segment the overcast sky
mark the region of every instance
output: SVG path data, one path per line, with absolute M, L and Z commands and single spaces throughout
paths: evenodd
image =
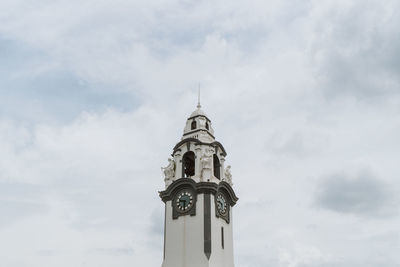
M 400 267 L 400 249 L 400 2 L 396 0 L 294 0 L 290 1 L 184 0 L 127 1 L 73 0 L 0 0 L 0 265 L 6 267 L 104 267 L 161 266 L 163 245 L 163 204 L 156 193 L 164 187 L 160 167 L 165 166 L 173 147 L 181 138 L 186 119 L 196 107 L 197 84 L 201 83 L 203 108 L 212 121 L 216 137 L 225 147 L 228 154 L 226 164 L 232 165 L 234 188 L 240 199 L 233 211 L 235 259 L 236 267 L 337 267 Z

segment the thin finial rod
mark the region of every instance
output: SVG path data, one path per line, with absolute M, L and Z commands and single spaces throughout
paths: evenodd
M 198 89 L 198 103 L 197 108 L 201 108 L 200 99 L 200 84 L 199 82 Z

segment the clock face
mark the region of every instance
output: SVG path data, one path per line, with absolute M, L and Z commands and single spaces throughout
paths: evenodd
M 216 201 L 217 207 L 218 210 L 220 214 L 224 214 L 226 213 L 228 208 L 227 207 L 227 203 L 225 198 L 222 194 L 218 194 L 217 197 Z
M 175 203 L 177 210 L 181 212 L 185 212 L 189 210 L 193 205 L 193 196 L 191 192 L 186 190 L 179 192 L 176 198 Z

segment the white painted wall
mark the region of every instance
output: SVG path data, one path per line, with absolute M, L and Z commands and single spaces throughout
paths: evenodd
M 175 220 L 172 219 L 172 210 L 171 201 L 166 202 L 166 211 L 165 248 L 165 258 L 162 267 L 203 267 L 208 266 L 208 260 L 204 253 L 204 216 L 203 212 L 204 202 L 203 194 L 199 194 L 197 199 L 196 216 L 181 216 Z
M 230 224 L 227 224 L 223 219 L 215 217 L 215 209 L 214 196 L 211 194 L 211 220 L 212 250 L 210 260 L 208 260 L 204 252 L 204 195 L 199 193 L 196 206 L 196 216 L 181 216 L 175 220 L 172 219 L 172 210 L 171 201 L 166 202 L 165 258 L 161 267 L 234 267 L 233 256 L 232 214 L 232 208 L 230 213 L 231 219 Z M 224 227 L 224 249 L 222 249 L 221 231 L 221 227 Z
M 214 195 L 212 195 L 211 207 L 211 211 L 212 247 L 212 253 L 210 258 L 209 267 L 234 267 L 233 254 L 233 243 L 232 220 L 232 209 L 231 207 L 230 220 L 230 224 L 227 224 L 226 221 L 221 218 L 217 218 L 215 214 L 215 208 Z M 221 227 L 224 227 L 224 249 L 222 249 Z

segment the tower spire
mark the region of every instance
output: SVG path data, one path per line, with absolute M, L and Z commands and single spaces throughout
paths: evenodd
M 200 84 L 199 82 L 198 89 L 198 101 L 197 108 L 200 109 L 201 108 L 200 99 Z

